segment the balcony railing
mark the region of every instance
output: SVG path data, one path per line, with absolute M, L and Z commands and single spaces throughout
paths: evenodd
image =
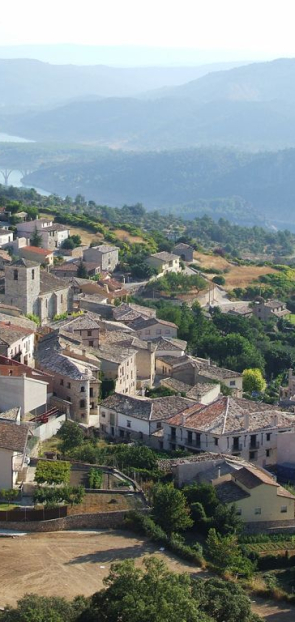
M 231 451 L 234 453 L 238 453 L 242 452 L 243 448 L 243 447 L 242 443 L 234 443 L 233 442 Z
M 196 440 L 197 439 L 190 439 L 188 438 L 184 440 L 184 442 L 185 446 L 189 447 L 196 448 L 200 449 L 201 447 L 201 442 Z

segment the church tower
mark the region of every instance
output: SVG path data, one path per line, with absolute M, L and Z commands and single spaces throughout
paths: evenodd
M 40 291 L 40 264 L 21 258 L 13 262 L 9 265 L 5 266 L 5 304 L 12 305 L 17 307 L 25 314 L 39 314 L 38 303 L 38 298 Z

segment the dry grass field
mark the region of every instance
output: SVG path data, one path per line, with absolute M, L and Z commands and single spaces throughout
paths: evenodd
M 127 241 L 131 243 L 140 243 L 144 244 L 146 243 L 141 236 L 134 236 L 129 233 L 123 229 L 115 229 L 113 233 L 115 234 L 118 239 L 123 241 Z
M 63 532 L 32 534 L 14 538 L 0 538 L 0 607 L 8 604 L 13 605 L 26 593 L 37 593 L 44 596 L 62 596 L 70 599 L 80 594 L 89 596 L 103 587 L 103 578 L 108 575 L 111 563 L 126 559 L 136 559 L 138 564 L 142 564 L 142 559 L 146 556 L 155 555 L 166 562 L 173 571 L 181 573 L 186 572 L 199 572 L 199 569 L 186 562 L 182 562 L 170 553 L 160 552 L 158 546 L 147 541 L 124 532 L 114 531 L 100 532 Z
M 205 268 L 221 270 L 227 270 L 227 272 L 223 274 L 226 282 L 225 287 L 226 290 L 230 290 L 236 287 L 240 287 L 245 288 L 258 278 L 259 276 L 277 272 L 276 270 L 267 266 L 237 266 L 231 263 L 226 259 L 222 257 L 213 255 L 208 255 L 195 251 L 194 254 L 194 258 L 198 263 L 199 269 Z M 214 274 L 208 274 L 208 278 L 213 278 Z

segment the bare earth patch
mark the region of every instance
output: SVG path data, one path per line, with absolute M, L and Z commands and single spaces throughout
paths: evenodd
M 229 262 L 223 257 L 212 255 L 206 255 L 197 251 L 194 252 L 194 257 L 197 261 L 199 267 L 221 270 L 229 270 L 222 275 L 225 279 L 226 283 L 224 287 L 226 290 L 230 290 L 236 287 L 240 287 L 245 288 L 262 275 L 274 273 L 278 271 L 268 266 L 237 266 Z M 209 280 L 213 278 L 214 273 L 208 275 Z
M 124 532 L 117 531 L 103 532 L 63 532 L 32 534 L 23 537 L 11 538 L 0 538 L 0 606 L 13 605 L 26 593 L 37 593 L 44 596 L 62 596 L 70 599 L 80 594 L 89 596 L 103 587 L 103 578 L 108 575 L 111 563 L 126 559 L 136 559 L 139 565 L 145 556 L 154 555 L 166 562 L 173 571 L 181 573 L 186 572 L 194 573 L 201 570 L 190 564 L 179 560 L 169 553 L 159 551 L 159 547 L 147 541 Z
M 146 244 L 145 240 L 143 240 L 143 238 L 139 236 L 134 236 L 129 233 L 123 229 L 115 229 L 113 233 L 115 234 L 118 239 L 123 241 L 127 241 L 131 243 L 139 243 Z

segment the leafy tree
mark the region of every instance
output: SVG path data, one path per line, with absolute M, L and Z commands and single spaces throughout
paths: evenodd
M 210 528 L 206 543 L 209 556 L 214 565 L 221 570 L 228 570 L 234 574 L 241 574 L 249 577 L 253 572 L 254 568 L 250 560 L 243 556 L 235 535 L 229 535 L 223 536 L 217 532 L 214 528 Z
M 37 247 L 42 247 L 42 241 L 43 243 L 42 236 L 38 231 L 36 226 L 30 239 L 31 243 L 32 246 Z
M 19 490 L 17 489 L 1 489 L 0 492 L 0 496 L 3 500 L 7 502 L 8 506 L 9 505 L 18 498 L 19 494 Z
M 260 369 L 255 368 L 253 369 L 245 369 L 243 372 L 243 389 L 246 393 L 259 392 L 264 392 L 266 388 L 266 383 L 263 377 Z
M 62 242 L 61 247 L 62 248 L 66 249 L 70 249 L 71 250 L 75 248 L 75 244 L 72 238 L 70 236 Z
M 84 436 L 83 432 L 77 423 L 69 421 L 65 421 L 61 427 L 58 432 L 58 437 L 62 439 L 61 448 L 62 453 L 66 453 L 72 449 L 81 446 L 83 442 Z
M 243 590 L 238 584 L 217 578 L 212 578 L 207 581 L 197 580 L 193 585 L 193 595 L 199 603 L 201 609 L 212 618 L 215 622 L 255 622 L 261 619 L 252 614 L 250 600 Z
M 78 267 L 77 273 L 77 277 L 86 279 L 87 277 L 88 279 L 88 274 L 85 265 L 82 260 L 81 260 Z
M 27 594 L 17 602 L 17 608 L 6 608 L 4 612 L 0 612 L 0 618 L 1 622 L 65 622 L 75 622 L 80 614 L 86 608 L 87 600 L 82 597 L 78 597 L 71 603 L 62 598 L 56 597 L 45 597 L 32 594 Z
M 155 485 L 152 492 L 153 504 L 153 515 L 155 522 L 159 525 L 169 534 L 174 532 L 186 530 L 193 525 L 193 521 L 190 516 L 190 511 L 183 492 L 175 488 L 173 484 L 162 484 L 160 483 Z
M 69 462 L 63 461 L 47 461 L 39 460 L 37 466 L 35 474 L 35 481 L 39 484 L 45 483 L 52 484 L 60 484 L 69 482 L 70 476 L 70 470 L 71 466 Z
M 136 568 L 133 560 L 126 560 L 120 563 L 112 564 L 109 576 L 104 581 L 107 588 L 93 595 L 89 609 L 84 612 L 79 619 L 79 622 L 124 622 L 189 622 L 210 622 L 211 618 L 200 610 L 196 599 L 192 599 L 192 581 L 187 574 L 178 575 L 169 571 L 163 562 L 155 558 L 144 559 L 144 570 Z
M 212 282 L 216 283 L 217 285 L 224 286 L 226 282 L 224 277 L 219 275 L 218 275 L 214 277 L 213 276 Z

